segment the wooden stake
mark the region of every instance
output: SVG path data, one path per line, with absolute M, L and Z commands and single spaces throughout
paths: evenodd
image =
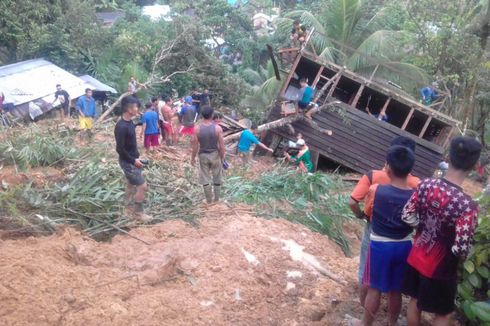
M 403 130 L 405 130 L 408 124 L 414 113 L 415 109 L 415 108 L 412 107 L 410 111 L 401 128 Z
M 424 138 L 423 137 L 432 119 L 432 116 L 429 116 L 426 121 L 423 128 L 422 129 L 419 135 L 420 138 Z

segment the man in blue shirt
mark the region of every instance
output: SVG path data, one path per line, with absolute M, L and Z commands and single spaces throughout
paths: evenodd
M 187 135 L 191 137 L 194 133 L 195 121 L 197 117 L 196 109 L 193 104 L 193 100 L 191 96 L 185 96 L 185 104 L 183 105 L 179 115 L 181 118 L 181 123 L 182 127 L 178 132 L 183 135 Z
M 427 86 L 421 89 L 420 92 L 420 93 L 422 97 L 422 103 L 425 105 L 431 105 L 433 101 L 434 101 L 438 98 L 438 94 L 436 90 L 435 91 L 435 87 L 437 87 L 437 83 L 433 83 L 432 86 Z
M 238 145 L 238 155 L 242 158 L 243 166 L 245 167 L 249 165 L 251 151 L 250 150 L 252 144 L 258 145 L 264 149 L 272 153 L 274 151 L 262 143 L 256 138 L 254 134 L 257 130 L 257 126 L 252 123 L 250 129 L 246 129 L 241 133 Z
M 141 137 L 143 140 L 145 149 L 151 151 L 158 148 L 159 144 L 159 139 L 160 133 L 158 125 L 158 121 L 159 121 L 157 112 L 152 109 L 152 103 L 147 103 L 145 106 L 145 111 L 141 118 L 142 126 Z
M 91 131 L 93 127 L 93 121 L 95 117 L 96 113 L 96 104 L 94 99 L 92 96 L 92 90 L 88 88 L 85 91 L 85 95 L 79 98 L 76 103 L 76 109 L 78 110 L 79 114 L 80 129 L 87 132 L 90 137 Z
M 301 78 L 300 81 L 300 85 L 301 87 L 300 92 L 298 98 L 299 98 L 297 106 L 297 113 L 299 113 L 299 110 L 306 111 L 310 105 L 310 101 L 312 100 L 314 92 L 314 89 L 308 85 L 307 80 L 306 78 Z

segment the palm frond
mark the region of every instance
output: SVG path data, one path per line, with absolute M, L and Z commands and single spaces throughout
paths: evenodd
M 292 26 L 294 20 L 290 18 L 280 17 L 279 17 L 274 20 L 274 23 L 277 27 L 277 31 L 278 35 L 284 37 L 290 35 L 291 30 Z
M 386 30 L 379 30 L 368 36 L 348 59 L 345 65 L 351 70 L 356 71 L 377 62 L 389 61 L 389 58 L 400 48 L 399 44 L 401 39 L 407 33 L 403 32 Z
M 291 22 L 290 29 L 291 29 L 293 19 L 298 18 L 300 19 L 302 23 L 311 29 L 311 28 L 315 28 L 315 30 L 323 34 L 326 34 L 326 31 L 324 27 L 320 21 L 310 12 L 305 10 L 295 10 L 290 12 L 289 12 L 284 16 L 287 18 L 291 18 Z
M 421 68 L 409 63 L 407 63 L 396 61 L 388 61 L 383 64 L 377 72 L 378 76 L 382 76 L 395 82 L 406 86 L 409 85 L 414 86 L 417 88 L 424 84 L 428 84 L 430 81 L 430 79 L 426 72 Z
M 250 68 L 242 69 L 239 73 L 242 78 L 248 83 L 253 86 L 257 86 L 262 84 L 265 80 L 264 76 L 259 72 Z
M 325 26 L 328 36 L 335 39 L 343 44 L 349 44 L 353 32 L 358 23 L 361 16 L 361 0 L 333 0 L 328 9 L 327 18 Z

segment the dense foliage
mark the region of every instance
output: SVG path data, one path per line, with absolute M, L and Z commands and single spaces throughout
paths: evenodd
M 290 169 L 276 167 L 265 173 L 261 174 L 260 179 L 252 180 L 239 176 L 233 176 L 227 179 L 226 194 L 233 200 L 252 204 L 258 207 L 257 213 L 262 216 L 270 218 L 283 218 L 306 225 L 313 230 L 325 234 L 339 245 L 347 256 L 351 254 L 349 243 L 344 234 L 344 223 L 353 217 L 347 205 L 348 196 L 342 193 L 345 188 L 345 184 L 335 176 L 318 173 L 311 175 L 302 174 Z
M 458 304 L 460 309 L 468 320 L 468 323 L 472 325 L 490 325 L 490 221 L 488 213 L 490 209 L 490 198 L 487 196 L 481 200 L 482 210 L 478 226 L 475 233 L 475 244 L 468 259 L 465 262 L 461 272 L 461 278 L 458 287 Z
M 376 77 L 391 80 L 405 87 L 406 91 L 416 97 L 419 88 L 432 81 L 438 81 L 441 89 L 451 94 L 448 102 L 441 110 L 463 120 L 463 128 L 476 130 L 484 142 L 487 120 L 490 115 L 489 60 L 487 41 L 489 35 L 490 0 L 456 0 L 449 3 L 438 0 L 417 0 L 413 1 L 343 0 L 276 1 L 252 0 L 241 6 L 230 6 L 226 0 L 164 1 L 98 0 L 56 0 L 52 1 L 30 0 L 6 0 L 0 2 L 0 65 L 37 57 L 44 57 L 75 73 L 88 73 L 124 92 L 129 76 L 133 75 L 143 82 L 153 73 L 165 76 L 194 64 L 196 69 L 186 74 L 175 75 L 170 82 L 153 84 L 143 97 L 158 93 L 182 95 L 197 87 L 210 89 L 219 104 L 245 108 L 244 113 L 260 118 L 274 98 L 281 81 L 275 82 L 267 64 L 269 58 L 264 44 L 270 44 L 275 48 L 289 45 L 289 33 L 292 20 L 298 18 L 309 28 L 319 31 L 311 40 L 317 52 L 328 59 L 369 76 L 378 64 Z M 273 13 L 272 5 L 280 8 L 280 17 L 275 21 L 276 33 L 256 34 L 251 18 L 256 12 Z M 166 3 L 172 7 L 172 21 L 161 20 L 153 21 L 141 15 L 141 4 Z M 186 34 L 173 53 L 173 57 L 153 69 L 154 57 L 162 47 L 168 46 L 183 30 Z M 97 19 L 96 12 L 123 11 L 125 16 L 110 27 L 104 26 Z M 227 58 L 240 55 L 240 65 L 234 65 Z

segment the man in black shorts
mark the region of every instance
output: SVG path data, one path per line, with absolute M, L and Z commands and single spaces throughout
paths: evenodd
M 457 269 L 459 260 L 464 260 L 470 249 L 477 222 L 477 203 L 468 195 L 464 193 L 461 184 L 477 164 L 480 156 L 481 146 L 476 140 L 466 137 L 457 137 L 451 141 L 449 159 L 449 168 L 444 178 L 440 179 L 426 179 L 419 186 L 405 207 L 402 216 L 402 220 L 409 225 L 417 228 L 412 248 L 408 257 L 402 292 L 411 297 L 407 312 L 408 326 L 420 325 L 421 311 L 432 313 L 436 315 L 432 325 L 445 326 L 451 324 L 450 315 L 454 310 L 454 303 L 457 286 Z
M 125 201 L 126 205 L 125 214 L 145 222 L 152 219 L 149 215 L 144 214 L 143 203 L 145 199 L 145 193 L 147 190 L 147 185 L 142 175 L 142 169 L 144 165 L 140 157 L 137 146 L 137 141 L 134 124 L 131 119 L 137 115 L 140 104 L 139 100 L 135 97 L 131 95 L 122 99 L 122 116 L 115 126 L 116 150 L 119 155 L 119 163 L 126 177 L 128 183 L 125 194 Z
M 64 116 L 70 117 L 70 96 L 67 91 L 62 88 L 61 84 L 57 84 L 56 87 L 57 91 L 55 93 L 55 98 L 52 103 L 53 105 L 56 100 L 58 100 L 61 105 L 61 110 L 60 112 L 61 116 L 61 120 L 64 121 Z

